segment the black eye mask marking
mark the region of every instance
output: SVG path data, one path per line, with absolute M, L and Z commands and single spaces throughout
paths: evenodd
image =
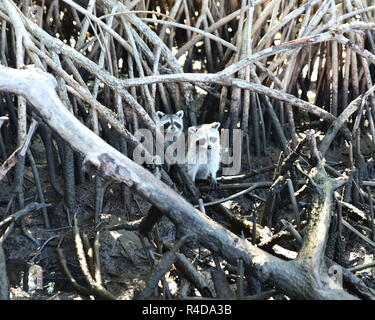
M 206 142 L 206 138 L 202 138 L 196 141 L 197 146 L 198 145 L 204 145 Z

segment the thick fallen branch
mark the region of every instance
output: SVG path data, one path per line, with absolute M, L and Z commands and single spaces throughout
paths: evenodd
M 356 297 L 348 293 L 334 283 L 326 272 L 309 263 L 312 259 L 303 260 L 303 256 L 309 258 L 308 251 L 313 244 L 308 243 L 304 253 L 298 260 L 286 262 L 267 253 L 248 242 L 238 237 L 194 208 L 183 198 L 143 168 L 106 143 L 85 126 L 66 109 L 56 92 L 56 81 L 51 75 L 34 68 L 18 70 L 0 66 L 0 91 L 5 91 L 24 96 L 33 105 L 44 121 L 77 151 L 85 155 L 85 169 L 95 169 L 99 174 L 124 183 L 130 188 L 144 197 L 161 211 L 183 231 L 194 234 L 200 243 L 212 251 L 216 252 L 229 262 L 235 265 L 240 258 L 248 270 L 261 281 L 270 283 L 292 298 L 301 299 L 356 299 Z M 323 241 L 318 242 L 319 248 L 323 248 L 326 228 L 319 219 L 323 218 L 324 223 L 329 223 L 325 206 L 322 210 L 318 205 L 315 209 L 316 213 L 312 218 L 313 222 L 309 239 L 319 239 L 323 235 Z M 320 199 L 326 199 L 324 203 L 332 196 L 333 188 L 325 188 L 324 183 L 320 193 Z M 311 261 L 319 260 L 320 252 L 312 247 L 312 250 L 318 256 Z M 314 183 L 320 186 L 319 180 Z

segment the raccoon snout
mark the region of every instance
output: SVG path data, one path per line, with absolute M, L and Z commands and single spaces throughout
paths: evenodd
M 213 149 L 212 148 L 211 144 L 210 146 L 209 144 L 207 148 L 209 149 L 207 150 L 209 150 Z

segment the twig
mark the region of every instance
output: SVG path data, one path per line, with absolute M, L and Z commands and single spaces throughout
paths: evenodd
M 293 209 L 296 221 L 296 224 L 298 228 L 300 224 L 300 218 L 299 211 L 296 199 L 295 194 L 294 188 L 291 179 L 287 179 L 287 183 L 289 191 L 289 193 Z
M 354 272 L 360 271 L 366 269 L 375 267 L 375 262 L 372 262 L 365 264 L 354 267 L 348 268 L 349 271 Z
M 13 222 L 17 222 L 22 218 L 27 215 L 37 211 L 38 210 L 47 207 L 52 206 L 49 204 L 41 204 L 34 202 L 29 204 L 22 209 L 12 214 L 6 218 L 1 221 L 0 222 L 0 228 L 3 227 L 8 224 Z
M 91 288 L 90 291 L 95 292 L 95 294 L 103 298 L 111 300 L 116 300 L 116 297 L 106 290 L 101 284 L 96 282 L 90 273 L 86 258 L 84 252 L 82 239 L 79 234 L 79 231 L 76 217 L 74 217 L 73 231 L 74 235 L 75 245 L 80 266 L 82 272 Z
M 24 142 L 18 149 L 14 151 L 12 155 L 1 165 L 0 170 L 0 180 L 2 180 L 9 171 L 18 161 L 20 157 L 24 157 L 28 149 L 31 142 L 31 139 L 37 127 L 37 122 L 33 121 L 31 125 L 30 129 L 26 137 Z
M 287 221 L 283 219 L 281 219 L 281 221 L 285 228 L 290 232 L 292 236 L 296 239 L 297 243 L 301 245 L 303 243 L 303 239 L 299 233 L 293 226 L 292 224 Z
M 373 201 L 370 187 L 367 187 L 367 190 L 369 202 L 369 221 L 370 227 L 372 231 L 372 239 L 375 243 L 375 225 L 374 218 L 373 205 Z
M 0 300 L 9 300 L 9 282 L 7 274 L 6 263 L 6 258 L 5 253 L 3 248 L 3 244 L 6 238 L 13 229 L 14 225 L 14 223 L 8 227 L 4 233 L 0 238 Z
M 375 242 L 372 241 L 367 238 L 361 233 L 358 231 L 347 222 L 343 219 L 342 219 L 341 223 L 347 228 L 363 240 L 368 244 L 373 247 L 375 247 Z
M 175 262 L 177 258 L 176 254 L 179 249 L 184 243 L 188 236 L 185 236 L 179 240 L 173 248 L 172 250 L 165 253 L 159 263 L 155 266 L 153 271 L 148 280 L 146 286 L 143 290 L 137 297 L 137 299 L 143 300 L 151 298 L 154 292 L 154 290 L 157 285 L 159 281 L 165 274 L 173 263 Z
M 218 200 L 206 203 L 204 203 L 204 207 L 210 206 L 218 204 L 229 201 L 248 193 L 258 188 L 262 188 L 271 186 L 273 184 L 269 182 L 259 182 L 257 183 L 252 184 L 252 186 L 242 191 L 232 195 L 223 199 Z M 198 207 L 200 206 L 196 206 L 194 207 Z

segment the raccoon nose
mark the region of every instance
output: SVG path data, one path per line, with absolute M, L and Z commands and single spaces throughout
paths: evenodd
M 207 148 L 209 149 L 207 150 L 209 150 L 213 149 L 212 148 L 211 144 L 210 146 L 209 144 Z

